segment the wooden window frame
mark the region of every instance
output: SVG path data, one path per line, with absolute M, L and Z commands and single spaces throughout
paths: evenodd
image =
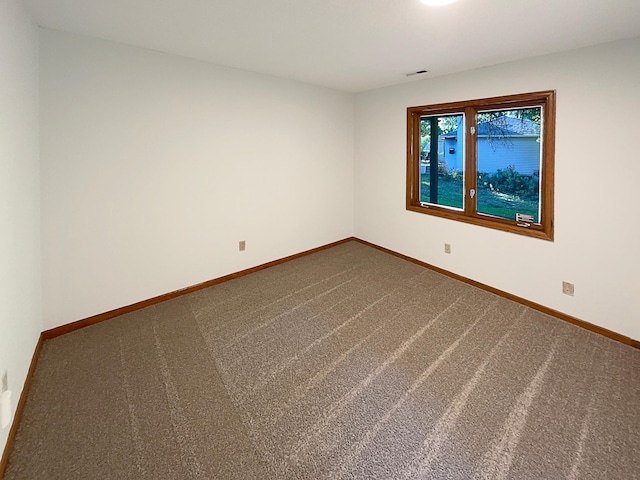
M 473 100 L 412 107 L 407 108 L 407 152 L 406 209 L 411 211 L 450 219 L 518 234 L 552 241 L 554 225 L 554 166 L 555 144 L 555 90 L 495 97 Z M 471 189 L 477 191 L 477 136 L 470 134 L 471 128 L 477 131 L 476 118 L 477 111 L 532 107 L 543 106 L 541 137 L 542 141 L 542 153 L 540 179 L 541 184 L 540 195 L 540 223 L 525 226 L 515 221 L 476 213 L 477 195 L 472 198 L 469 193 Z M 456 210 L 431 204 L 423 204 L 420 199 L 420 117 L 427 115 L 443 115 L 464 112 L 465 137 L 464 142 L 464 163 L 465 167 L 464 180 L 464 211 Z

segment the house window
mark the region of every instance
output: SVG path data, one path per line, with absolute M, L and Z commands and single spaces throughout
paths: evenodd
M 555 91 L 541 92 L 408 108 L 407 183 L 407 209 L 413 211 L 447 218 L 549 240 L 553 240 L 553 197 L 555 122 Z

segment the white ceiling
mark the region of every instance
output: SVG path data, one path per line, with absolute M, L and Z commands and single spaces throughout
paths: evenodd
M 640 35 L 640 0 L 460 0 L 452 5 L 441 7 L 428 7 L 414 0 L 25 0 L 36 22 L 44 27 L 92 36 L 247 70 L 255 71 L 346 91 L 357 92 L 533 56 L 582 47 Z M 408 79 L 406 73 L 424 69 L 430 71 L 425 75 Z

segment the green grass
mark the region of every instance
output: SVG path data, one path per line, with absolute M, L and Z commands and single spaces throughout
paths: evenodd
M 514 219 L 516 213 L 533 215 L 536 223 L 538 220 L 538 205 L 536 201 L 524 200 L 517 196 L 481 188 L 478 192 L 478 212 L 481 213 L 503 218 Z M 445 177 L 439 177 L 438 184 L 438 204 L 445 206 L 463 209 L 463 184 L 462 179 L 452 179 Z M 421 175 L 421 202 L 430 203 L 430 184 L 428 175 Z
M 437 204 L 457 208 L 463 208 L 463 184 L 462 179 L 458 180 L 454 180 L 443 177 L 439 177 L 438 182 L 438 199 Z M 430 196 L 430 186 L 429 175 L 421 175 L 421 201 L 427 203 L 431 203 Z

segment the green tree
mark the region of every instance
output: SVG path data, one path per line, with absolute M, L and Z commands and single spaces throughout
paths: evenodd
M 463 119 L 462 115 L 450 115 L 446 116 L 438 116 L 438 136 L 454 132 L 459 128 L 461 128 Z M 420 123 L 420 132 L 421 140 L 420 145 L 422 151 L 426 145 L 430 143 L 431 133 L 431 117 L 422 117 Z

